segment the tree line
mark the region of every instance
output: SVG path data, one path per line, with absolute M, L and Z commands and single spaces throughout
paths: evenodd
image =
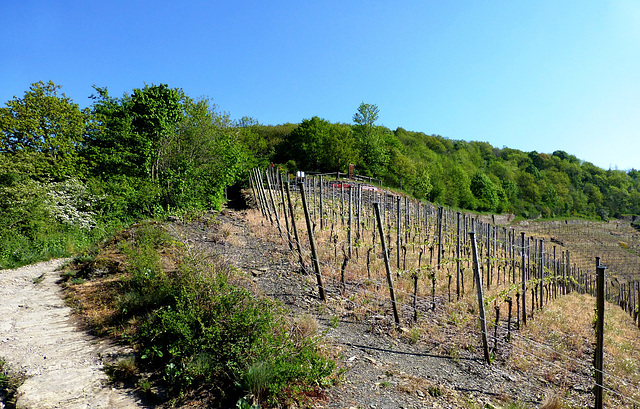
M 119 97 L 111 96 L 106 87 L 95 86 L 90 105 L 84 109 L 61 92 L 61 85 L 42 81 L 32 84 L 23 96 L 8 100 L 0 110 L 0 226 L 0 265 L 8 266 L 63 254 L 90 242 L 113 226 L 174 212 L 218 208 L 225 199 L 225 188 L 248 180 L 249 169 L 275 164 L 289 171 L 345 172 L 350 164 L 355 164 L 357 173 L 382 179 L 387 186 L 400 189 L 416 198 L 463 209 L 500 213 L 510 212 L 523 217 L 582 217 L 607 219 L 627 214 L 640 214 L 640 172 L 635 171 L 604 170 L 560 150 L 549 154 L 494 147 L 485 142 L 469 142 L 397 128 L 393 131 L 378 124 L 379 107 L 362 102 L 353 116 L 353 124 L 333 123 L 316 116 L 299 122 L 267 126 L 248 116 L 235 121 L 208 98 L 193 98 L 165 84 L 145 85 Z
M 164 85 L 146 85 L 120 97 L 112 97 L 106 88 L 95 87 L 90 106 L 82 109 L 62 92 L 60 85 L 41 81 L 31 85 L 22 97 L 14 97 L 0 109 L 0 266 L 23 264 L 37 259 L 64 255 L 95 240 L 96 235 L 103 234 L 112 227 L 125 225 L 140 219 L 180 211 L 216 208 L 225 200 L 225 188 L 238 182 L 249 158 L 238 138 L 239 128 L 208 98 L 190 98 L 182 90 Z
M 509 212 L 524 218 L 580 217 L 605 220 L 622 216 L 640 214 L 640 172 L 634 169 L 629 171 L 605 170 L 561 150 L 552 153 L 526 152 L 506 147 L 496 148 L 486 142 L 454 140 L 445 137 L 406 130 L 400 127 L 394 130 L 375 124 L 379 111 L 378 106 L 362 103 L 353 118 L 353 124 L 333 123 L 316 116 L 297 124 L 261 125 L 254 122 L 245 124 L 250 130 L 245 136 L 256 142 L 247 145 L 255 156 L 273 162 L 282 164 L 288 171 L 346 172 L 349 163 L 355 164 L 357 173 L 382 179 L 385 185 L 403 190 L 419 199 L 463 209 L 500 213 Z

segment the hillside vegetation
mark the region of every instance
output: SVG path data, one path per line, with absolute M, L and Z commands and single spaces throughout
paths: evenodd
M 380 111 L 376 105 L 361 103 L 353 117 L 353 124 L 332 123 L 316 116 L 296 124 L 263 125 L 253 118 L 232 119 L 208 98 L 191 98 L 181 90 L 167 85 L 146 85 L 120 97 L 111 97 L 106 87 L 96 87 L 89 106 L 83 109 L 51 81 L 33 83 L 23 96 L 8 100 L 0 110 L 0 237 L 0 267 L 16 266 L 45 258 L 71 254 L 117 227 L 144 218 L 195 209 L 217 208 L 225 198 L 226 188 L 239 182 L 246 183 L 249 168 L 275 163 L 290 171 L 346 172 L 349 164 L 355 164 L 357 173 L 377 177 L 390 187 L 400 188 L 415 197 L 450 206 L 479 211 L 510 212 L 523 217 L 577 216 L 602 219 L 640 213 L 640 172 L 635 171 L 604 170 L 560 150 L 550 154 L 493 147 L 485 142 L 465 142 L 399 128 L 392 130 L 376 124 Z
M 332 124 L 318 117 L 303 120 L 299 125 L 281 125 L 275 126 L 251 125 L 249 134 L 256 143 L 248 143 L 255 156 L 269 158 L 271 162 L 282 163 L 290 171 L 346 172 L 349 163 L 355 164 L 357 173 L 380 178 L 388 186 L 402 189 L 417 198 L 464 209 L 502 213 L 508 211 L 524 218 L 573 216 L 602 219 L 640 213 L 640 173 L 636 171 L 605 170 L 563 151 L 550 153 L 526 152 L 506 147 L 496 148 L 485 142 L 453 140 L 437 135 L 408 131 L 402 128 L 393 130 L 372 124 L 369 128 L 357 122 L 357 113 L 354 117 L 355 124 Z M 362 104 L 358 111 L 366 110 L 367 104 Z

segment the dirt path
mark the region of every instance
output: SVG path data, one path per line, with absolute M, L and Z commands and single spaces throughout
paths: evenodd
M 56 270 L 65 260 L 54 260 L 11 270 L 0 270 L 0 358 L 5 360 L 12 372 L 25 374 L 27 378 L 18 391 L 17 408 L 29 409 L 68 408 L 103 408 L 126 409 L 144 407 L 131 391 L 116 390 L 109 386 L 107 376 L 103 370 L 103 360 L 111 358 L 123 352 L 114 346 L 94 338 L 77 328 L 71 318 L 71 309 L 63 303 L 60 287 L 56 283 L 60 276 Z

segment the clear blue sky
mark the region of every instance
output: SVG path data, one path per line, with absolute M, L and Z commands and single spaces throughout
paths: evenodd
M 333 122 L 349 122 L 362 101 L 380 107 L 380 125 L 440 135 L 452 139 L 487 141 L 495 146 L 550 153 L 561 149 L 604 168 L 640 169 L 640 2 L 636 0 L 592 1 L 470 1 L 392 1 L 363 0 L 345 1 L 172 1 L 1 0 L 0 9 L 0 103 L 22 96 L 32 82 L 52 80 L 80 106 L 88 106 L 93 84 L 106 87 L 116 97 L 147 84 L 165 83 L 182 89 L 191 97 L 208 96 L 233 118 L 252 117 L 264 124 L 296 123 L 316 115 Z

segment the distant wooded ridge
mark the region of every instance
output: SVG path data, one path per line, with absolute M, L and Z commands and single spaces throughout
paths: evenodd
M 298 170 L 328 172 L 336 171 L 347 172 L 349 162 L 355 164 L 357 173 L 380 178 L 388 186 L 401 189 L 417 198 L 464 209 L 500 213 L 509 212 L 525 218 L 544 217 L 565 217 L 608 218 L 640 214 L 640 173 L 634 169 L 629 171 L 605 170 L 561 150 L 551 153 L 525 152 L 515 149 L 494 147 L 486 142 L 452 140 L 441 136 L 409 131 L 400 127 L 394 130 L 375 125 L 378 115 L 378 106 L 362 103 L 356 112 L 353 124 L 332 123 L 318 117 L 302 120 L 300 124 L 264 125 L 245 119 L 238 124 L 243 127 L 243 141 L 254 157 L 265 166 L 270 162 L 282 164 L 291 174 Z

